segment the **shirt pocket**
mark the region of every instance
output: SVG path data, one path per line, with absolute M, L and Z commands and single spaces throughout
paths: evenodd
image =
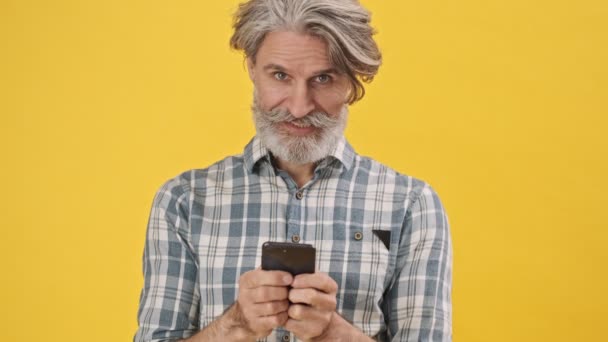
M 329 269 L 330 276 L 338 283 L 337 304 L 337 310 L 341 315 L 371 337 L 385 328 L 384 319 L 380 304 L 384 290 L 384 284 L 388 268 L 389 250 L 381 239 L 372 231 L 376 228 L 369 225 L 355 225 L 344 229 L 344 238 L 333 241 L 329 265 L 325 264 Z M 323 266 L 327 256 L 321 255 L 321 266 Z

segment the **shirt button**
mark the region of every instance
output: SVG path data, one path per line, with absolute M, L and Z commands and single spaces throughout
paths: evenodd
M 363 236 L 364 235 L 360 232 L 355 232 L 354 236 L 355 240 L 362 240 Z
M 287 342 L 290 341 L 290 336 L 286 334 L 287 335 L 283 335 L 282 340 L 283 341 Z
M 292 240 L 294 243 L 298 243 L 300 240 L 300 236 L 296 234 L 292 236 Z
M 303 192 L 301 191 L 297 191 L 299 192 L 296 192 L 295 196 L 297 200 L 301 200 L 303 197 Z

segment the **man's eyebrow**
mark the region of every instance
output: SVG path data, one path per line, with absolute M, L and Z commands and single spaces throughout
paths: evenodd
M 264 71 L 273 70 L 286 71 L 286 68 L 278 64 L 271 63 L 266 65 L 263 68 Z M 315 75 L 328 74 L 339 74 L 339 73 L 336 68 L 330 68 L 324 69 L 314 72 L 313 74 Z
M 328 74 L 339 74 L 339 72 L 334 68 L 327 68 L 329 69 L 324 69 L 314 73 L 315 75 Z
M 283 71 L 287 69 L 282 66 L 277 64 L 271 63 L 272 64 L 268 64 L 263 67 L 263 70 L 267 71 L 270 70 L 279 70 Z

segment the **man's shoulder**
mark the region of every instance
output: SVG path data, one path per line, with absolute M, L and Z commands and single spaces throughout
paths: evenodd
M 244 165 L 243 154 L 228 156 L 204 168 L 196 168 L 187 170 L 168 180 L 161 186 L 161 190 L 170 191 L 175 193 L 179 192 L 186 193 L 194 191 L 199 191 L 219 183 L 229 183 L 237 177 L 244 177 L 246 171 Z
M 421 197 L 433 198 L 438 200 L 438 195 L 430 184 L 424 180 L 399 171 L 370 157 L 359 155 L 355 156 L 353 172 L 356 173 L 353 177 L 355 182 L 359 183 L 372 184 L 375 186 L 381 186 L 383 191 L 398 201 L 404 201 L 407 205 L 411 205 Z

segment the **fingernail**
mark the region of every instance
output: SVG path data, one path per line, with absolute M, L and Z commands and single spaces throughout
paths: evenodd
M 290 284 L 292 280 L 292 277 L 291 276 L 287 276 L 287 275 L 283 277 L 284 283 L 286 284 Z

